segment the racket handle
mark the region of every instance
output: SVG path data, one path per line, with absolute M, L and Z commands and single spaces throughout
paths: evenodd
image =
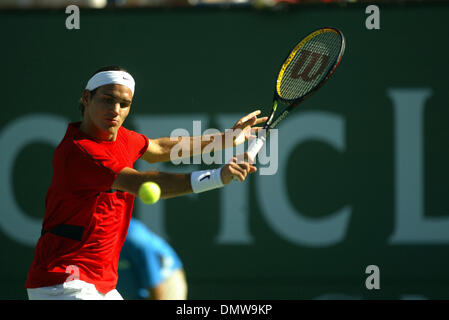
M 257 155 L 257 154 L 263 146 L 266 140 L 266 138 L 265 136 L 261 136 L 254 141 L 253 142 L 249 147 L 247 152 L 248 154 L 250 163 L 254 163 L 255 158 Z M 233 180 L 238 181 L 239 181 L 237 177 L 235 176 L 233 176 Z
M 250 161 L 254 162 L 255 158 L 257 154 L 263 146 L 266 140 L 265 136 L 263 136 L 261 137 L 256 139 L 249 147 L 247 152 L 249 156 L 250 160 Z

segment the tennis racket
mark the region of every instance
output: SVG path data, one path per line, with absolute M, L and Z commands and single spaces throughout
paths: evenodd
M 344 53 L 345 45 L 345 40 L 343 34 L 336 28 L 325 27 L 315 31 L 299 42 L 289 54 L 283 63 L 277 77 L 274 93 L 272 109 L 267 121 L 259 137 L 249 146 L 248 151 L 250 161 L 254 161 L 255 157 L 264 144 L 271 129 L 276 128 L 281 121 L 299 104 L 320 88 L 330 77 L 335 71 L 341 60 Z M 281 103 L 287 105 L 279 115 L 274 119 L 275 112 Z

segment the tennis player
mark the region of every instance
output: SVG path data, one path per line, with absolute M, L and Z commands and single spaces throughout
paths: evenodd
M 185 300 L 187 297 L 187 284 L 183 265 L 178 255 L 175 251 L 166 241 L 150 230 L 140 221 L 132 217 L 129 227 L 125 242 L 120 253 L 117 288 L 122 296 L 126 299 L 179 300 Z
M 178 143 L 169 138 L 149 139 L 142 134 L 129 130 L 122 126 L 130 111 L 135 89 L 134 78 L 121 67 L 113 66 L 97 70 L 88 81 L 81 99 L 83 117 L 81 122 L 70 123 L 64 137 L 54 152 L 52 181 L 46 196 L 46 208 L 41 235 L 36 246 L 34 258 L 29 270 L 26 285 L 29 299 L 123 299 L 116 289 L 119 254 L 126 237 L 135 197 L 141 184 L 147 181 L 155 181 L 161 188 L 161 198 L 166 199 L 194 192 L 199 193 L 222 187 L 227 184 L 235 177 L 243 182 L 249 174 L 257 170 L 255 166 L 245 161 L 237 161 L 236 157 L 220 168 L 212 170 L 195 171 L 189 174 L 156 172 L 141 172 L 133 169 L 134 162 L 139 159 L 152 163 L 170 160 L 171 149 Z M 267 118 L 257 118 L 261 111 L 255 111 L 242 118 L 233 126 L 232 130 L 241 130 L 242 134 L 233 139 L 233 144 L 239 144 L 248 139 L 256 125 L 265 122 Z M 199 153 L 211 142 L 210 138 L 201 141 Z M 215 137 L 225 140 L 226 132 Z M 197 137 L 190 137 L 192 146 Z M 195 154 L 193 147 L 191 155 Z

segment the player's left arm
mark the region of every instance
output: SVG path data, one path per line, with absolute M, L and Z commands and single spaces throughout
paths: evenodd
M 191 173 L 168 173 L 156 171 L 139 171 L 129 167 L 125 167 L 118 173 L 111 186 L 112 189 L 120 190 L 138 196 L 140 186 L 145 182 L 151 181 L 156 183 L 160 186 L 162 199 L 173 198 L 194 192 L 191 183 Z M 256 172 L 257 168 L 248 162 L 248 154 L 236 156 L 221 168 L 220 175 L 222 184 L 227 185 L 235 178 L 243 183 L 249 174 Z
M 191 137 L 166 137 L 155 139 L 149 139 L 148 149 L 141 158 L 150 163 L 164 162 L 185 157 L 190 157 L 207 152 L 209 152 L 213 149 L 215 151 L 239 145 L 249 139 L 257 137 L 254 135 L 263 128 L 256 126 L 267 121 L 267 117 L 257 117 L 262 111 L 256 110 L 238 120 L 231 130 L 214 134 Z M 188 155 L 179 153 L 185 150 L 189 151 Z M 213 148 L 205 149 L 213 142 Z

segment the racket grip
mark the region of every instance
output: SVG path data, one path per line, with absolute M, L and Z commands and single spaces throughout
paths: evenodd
M 248 148 L 248 151 L 247 151 L 249 158 L 250 163 L 254 163 L 255 158 L 257 154 L 263 146 L 266 140 L 266 138 L 265 136 L 261 136 L 261 137 L 256 139 Z M 233 180 L 238 181 L 239 181 L 237 177 L 235 176 L 233 176 Z
M 247 152 L 249 156 L 250 160 L 250 161 L 254 162 L 255 158 L 257 154 L 263 146 L 266 140 L 265 136 L 263 136 L 261 137 L 256 139 L 249 147 Z

